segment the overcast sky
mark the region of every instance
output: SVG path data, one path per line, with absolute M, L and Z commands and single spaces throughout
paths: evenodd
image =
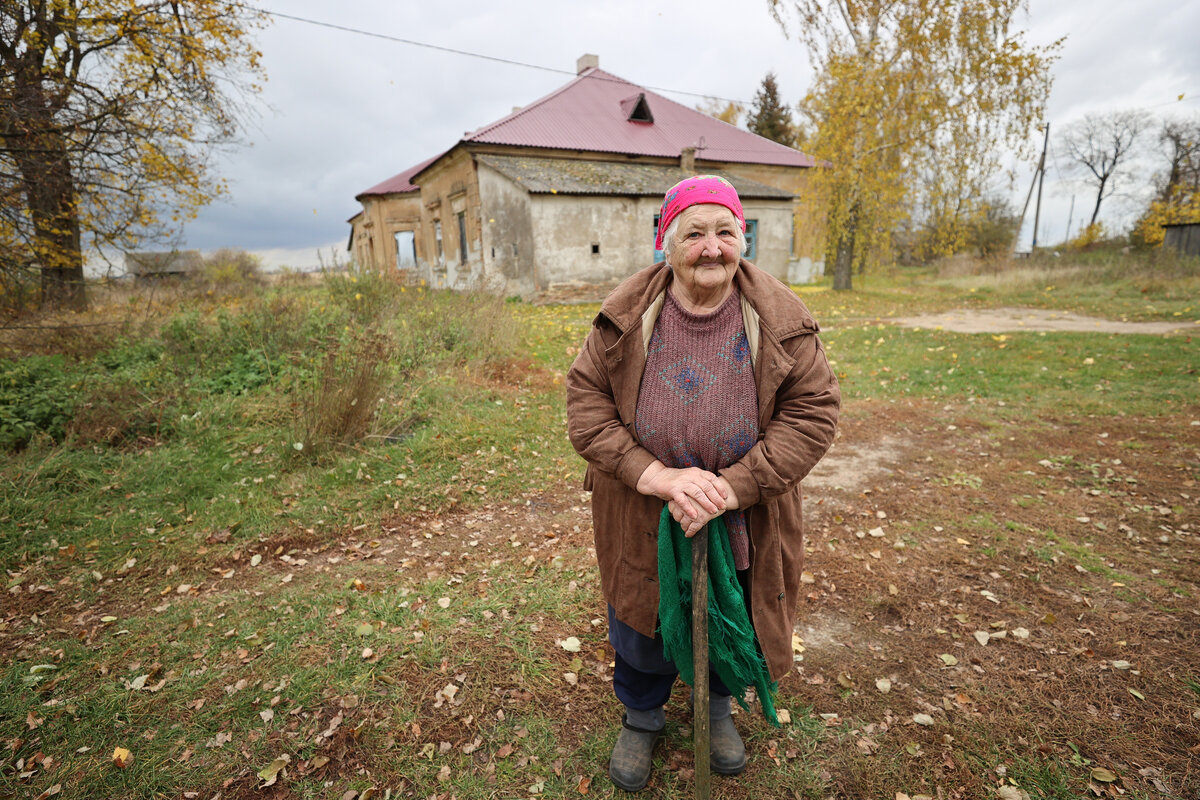
M 259 0 L 264 10 L 547 68 L 516 66 L 279 18 L 257 36 L 268 76 L 259 114 L 245 132 L 248 145 L 223 158 L 221 171 L 230 183 L 230 197 L 203 210 L 185 231 L 185 246 L 205 250 L 231 246 L 259 252 L 270 266 L 312 267 L 334 250 L 343 260 L 357 193 L 455 144 L 462 135 L 535 100 L 571 80 L 580 54 L 598 53 L 601 68 L 691 106 L 703 100 L 687 92 L 750 101 L 767 71 L 775 71 L 784 100 L 793 105 L 804 95 L 812 72 L 801 45 L 785 36 L 763 2 L 598 0 L 586 4 L 547 0 L 460 0 L 453 4 L 381 0 Z M 1024 25 L 1031 43 L 1044 44 L 1066 35 L 1046 116 L 1052 124 L 1052 151 L 1043 200 L 1041 241 L 1057 242 L 1065 237 L 1072 194 L 1075 198 L 1073 233 L 1090 210 L 1095 195 L 1064 180 L 1068 160 L 1053 148 L 1053 132 L 1087 112 L 1141 107 L 1157 115 L 1200 115 L 1200 3 L 1171 0 L 1032 0 Z M 1119 229 L 1137 214 L 1139 198 L 1107 200 L 1100 219 Z M 1027 192 L 1033 164 L 1022 166 L 1009 194 L 1018 210 Z

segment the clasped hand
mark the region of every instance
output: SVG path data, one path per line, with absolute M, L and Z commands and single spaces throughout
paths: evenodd
M 706 470 L 695 468 L 674 469 L 657 462 L 646 469 L 638 483 L 638 492 L 653 495 L 667 502 L 668 511 L 683 529 L 686 536 L 690 537 L 701 531 L 706 523 L 727 511 L 738 507 L 736 495 L 728 482 L 724 478 Z

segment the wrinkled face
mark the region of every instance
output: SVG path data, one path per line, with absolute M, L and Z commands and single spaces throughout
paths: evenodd
M 725 206 L 714 204 L 702 204 L 689 207 L 680 214 L 678 227 L 667 260 L 682 288 L 691 299 L 698 299 L 722 294 L 731 286 L 740 258 L 739 224 L 733 213 Z

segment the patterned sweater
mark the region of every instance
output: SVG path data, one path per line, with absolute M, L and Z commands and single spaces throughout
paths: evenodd
M 666 466 L 674 468 L 697 467 L 715 472 L 739 460 L 757 441 L 758 404 L 751 359 L 741 314 L 739 293 L 735 289 L 719 309 L 708 314 L 694 314 L 681 307 L 669 289 L 649 344 L 636 410 L 636 430 L 639 442 Z M 744 511 L 736 510 L 724 515 L 737 570 L 749 568 L 749 546 Z

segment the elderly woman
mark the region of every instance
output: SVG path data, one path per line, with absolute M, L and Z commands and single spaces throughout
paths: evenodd
M 659 580 L 657 538 L 663 504 L 689 537 L 722 514 L 758 650 L 773 681 L 788 673 L 792 665 L 791 639 L 803 556 L 800 482 L 833 442 L 840 401 L 838 385 L 817 335 L 818 326 L 805 306 L 788 287 L 745 260 L 745 216 L 734 186 L 718 176 L 700 176 L 681 181 L 664 197 L 656 245 L 666 258 L 623 281 L 606 299 L 567 378 L 569 436 L 575 448 L 588 462 L 584 488 L 591 490 L 595 541 L 615 660 L 613 687 L 626 712 L 608 770 L 616 786 L 637 792 L 648 782 L 654 745 L 665 724 L 664 707 L 679 670 L 665 655 L 658 625 Z M 712 674 L 710 767 L 721 774 L 740 774 L 746 763 L 744 746 L 730 716 L 730 690 Z

